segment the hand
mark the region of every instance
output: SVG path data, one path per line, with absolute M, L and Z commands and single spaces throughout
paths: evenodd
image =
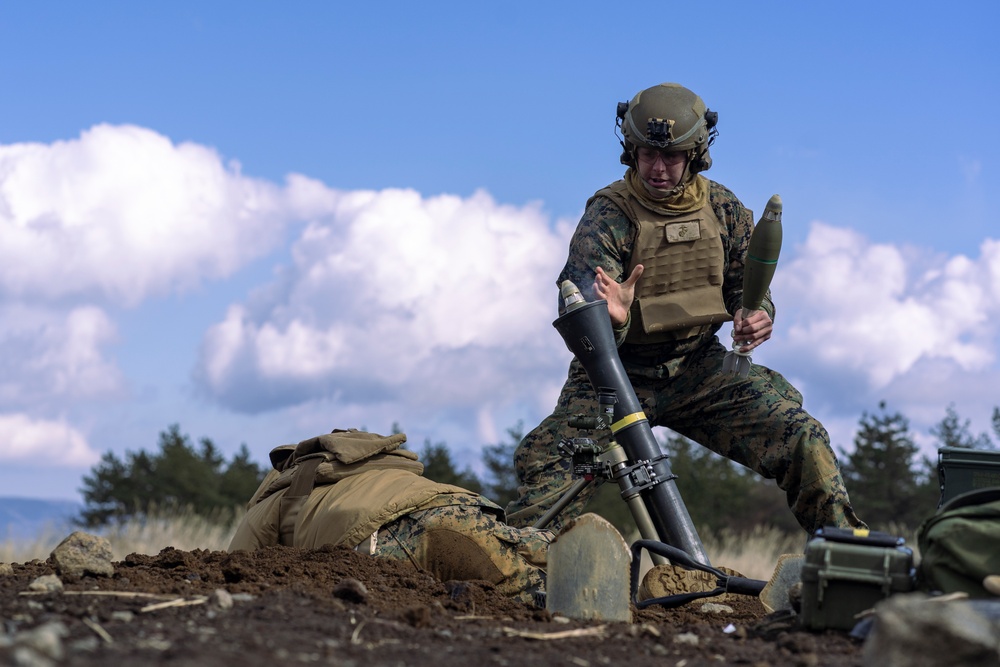
M 746 354 L 770 338 L 773 329 L 771 317 L 763 310 L 752 311 L 744 318 L 744 310 L 739 308 L 733 320 L 733 341 L 740 346 L 739 351 Z
M 594 291 L 599 298 L 607 301 L 609 313 L 613 326 L 621 326 L 626 322 L 634 297 L 635 286 L 643 271 L 643 265 L 638 264 L 625 282 L 619 283 L 609 276 L 601 267 L 597 267 L 594 285 Z

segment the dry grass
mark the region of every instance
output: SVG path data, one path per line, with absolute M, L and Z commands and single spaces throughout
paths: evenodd
M 716 567 L 724 567 L 735 570 L 745 577 L 753 579 L 768 580 L 772 575 L 779 556 L 790 553 L 802 553 L 805 546 L 805 533 L 788 534 L 777 528 L 758 526 L 747 532 L 726 531 L 716 536 L 700 536 L 711 564 Z M 639 571 L 643 574 L 653 566 L 649 554 L 644 550 Z M 638 539 L 637 534 L 626 541 Z
M 144 519 L 135 518 L 112 527 L 87 531 L 103 536 L 110 542 L 114 560 L 121 560 L 130 553 L 155 555 L 168 546 L 188 552 L 195 549 L 216 550 L 225 550 L 230 542 L 240 518 L 239 512 L 236 517 L 230 512 L 207 518 L 183 509 L 183 511 L 156 511 Z M 57 530 L 47 527 L 32 539 L 18 540 L 8 539 L 0 544 L 0 562 L 25 562 L 35 559 L 47 559 L 52 550 L 74 529 Z
M 100 533 L 111 543 L 115 559 L 119 560 L 130 553 L 155 554 L 168 546 L 184 551 L 197 549 L 214 550 L 226 550 L 236 529 L 240 516 L 233 517 L 231 512 L 208 518 L 186 511 L 179 513 L 154 514 L 145 521 L 130 521 Z
M 47 527 L 31 538 L 21 539 L 8 538 L 0 543 L 0 562 L 7 563 L 23 563 L 37 558 L 44 560 L 52 550 L 68 533 Z
M 707 554 L 713 566 L 730 568 L 751 579 L 770 580 L 779 557 L 784 554 L 802 554 L 805 550 L 807 538 L 806 533 L 798 532 L 790 534 L 772 527 L 757 526 L 747 532 L 726 531 L 719 535 L 701 536 Z M 892 524 L 886 527 L 880 527 L 880 531 L 905 538 L 905 545 L 913 551 L 915 560 L 920 559 L 916 536 L 913 530 L 902 526 Z M 653 566 L 648 555 L 643 553 L 641 573 Z
M 739 533 L 728 531 L 716 537 L 711 537 L 705 540 L 705 548 L 713 565 L 724 566 L 740 572 L 743 576 L 754 579 L 768 580 L 771 576 L 779 556 L 789 553 L 802 553 L 806 542 L 806 533 L 788 534 L 774 528 L 757 526 L 747 533 Z
M 155 555 L 168 546 L 188 552 L 195 549 L 225 550 L 231 540 L 240 516 L 233 517 L 229 513 L 212 518 L 201 517 L 189 511 L 177 512 L 157 512 L 144 520 L 134 519 L 117 526 L 96 531 L 110 541 L 115 560 L 121 560 L 130 553 Z M 717 536 L 703 537 L 705 548 L 713 565 L 731 568 L 750 578 L 768 580 L 771 575 L 779 556 L 786 553 L 802 553 L 805 545 L 804 533 L 787 534 L 777 529 L 757 526 L 748 532 L 726 532 Z M 32 539 L 16 541 L 8 539 L 0 544 L 0 562 L 25 562 L 35 559 L 46 559 L 51 552 L 69 533 L 47 528 Z M 905 535 L 908 546 L 915 547 L 915 541 L 911 535 Z M 648 554 L 643 553 L 644 569 L 649 568 Z

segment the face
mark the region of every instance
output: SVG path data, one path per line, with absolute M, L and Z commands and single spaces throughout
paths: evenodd
M 683 176 L 686 164 L 687 155 L 685 151 L 673 152 L 663 151 L 645 147 L 639 147 L 636 154 L 638 171 L 642 179 L 652 187 L 661 190 L 669 190 L 677 186 Z

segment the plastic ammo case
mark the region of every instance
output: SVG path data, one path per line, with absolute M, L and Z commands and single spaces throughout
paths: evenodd
M 938 451 L 938 475 L 941 493 L 939 508 L 953 498 L 964 493 L 987 488 L 1000 487 L 1000 451 L 994 451 L 955 447 L 941 447 Z
M 903 538 L 873 531 L 830 528 L 822 528 L 806 545 L 802 570 L 801 624 L 804 628 L 814 630 L 834 629 L 850 631 L 859 621 L 858 615 L 893 593 L 913 591 L 915 583 L 912 550 L 904 545 Z

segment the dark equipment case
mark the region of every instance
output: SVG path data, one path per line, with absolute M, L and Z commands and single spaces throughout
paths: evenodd
M 894 593 L 913 591 L 915 586 L 915 574 L 912 550 L 904 545 L 904 539 L 875 531 L 823 528 L 806 545 L 801 576 L 802 586 L 801 623 L 804 628 L 814 630 L 834 629 L 839 630 L 851 630 L 858 621 L 857 615 L 873 606 L 880 600 Z
M 953 498 L 967 492 L 996 487 L 1000 487 L 1000 451 L 996 451 L 956 447 L 941 447 L 938 451 L 938 476 L 941 494 L 939 508 Z

